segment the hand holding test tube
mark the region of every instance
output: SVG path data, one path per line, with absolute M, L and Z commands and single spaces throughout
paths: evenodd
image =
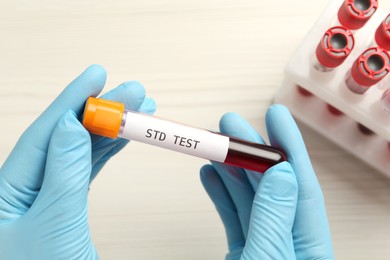
M 91 239 L 88 223 L 88 196 L 91 183 L 107 160 L 127 144 L 127 140 L 121 138 L 113 139 L 89 135 L 78 121 L 87 97 L 96 95 L 104 88 L 106 74 L 102 67 L 95 65 L 90 67 L 69 85 L 59 96 L 24 133 L 0 170 L 0 259 L 33 259 L 48 260 L 61 258 L 68 259 L 100 259 Z M 226 226 L 229 244 L 234 243 L 236 249 L 232 254 L 249 257 L 261 254 L 277 259 L 288 259 L 291 254 L 308 259 L 326 257 L 332 257 L 333 253 L 321 190 L 312 168 L 300 134 L 287 109 L 281 106 L 272 106 L 267 115 L 267 126 L 270 137 L 271 144 L 284 149 L 291 164 L 287 162 L 280 163 L 265 172 L 264 176 L 255 172 L 215 162 L 201 169 L 202 182 L 214 203 Z M 138 110 L 144 113 L 153 113 L 155 109 L 155 102 L 146 96 L 142 86 L 135 82 L 127 82 L 105 94 L 103 98 L 123 102 L 134 111 Z M 221 132 L 233 136 L 228 138 L 246 144 L 264 143 L 261 138 L 245 142 L 254 130 L 233 114 L 228 114 L 221 120 Z M 189 141 L 176 137 L 176 142 L 189 149 L 201 145 L 195 141 Z M 150 131 L 145 134 L 160 140 L 165 136 L 156 131 Z M 285 240 L 292 237 L 292 230 L 297 241 Z M 313 241 L 319 250 L 311 250 Z M 280 150 L 271 151 L 282 156 Z M 271 245 L 278 245 L 277 251 Z M 234 204 L 229 194 L 233 195 Z M 251 212 L 252 202 L 255 206 Z M 246 186 L 250 183 L 253 188 Z M 223 184 L 220 178 L 224 178 Z M 222 203 L 227 207 L 221 207 Z
M 312 166 L 299 130 L 288 110 L 280 105 L 271 105 L 266 114 L 266 123 L 270 144 L 283 149 L 286 153 L 288 161 L 278 164 L 271 168 L 262 175 L 255 172 L 214 162 L 210 165 L 205 165 L 201 170 L 201 181 L 215 206 L 225 227 L 229 251 L 225 259 L 334 259 L 331 238 L 321 189 Z M 253 142 L 264 143 L 263 139 L 250 124 L 236 114 L 230 113 L 223 116 L 220 122 L 220 130 L 224 134 Z
M 64 90 L 40 116 L 27 128 L 0 169 L 0 259 L 37 259 L 42 260 L 65 259 L 69 260 L 92 259 L 100 259 L 90 235 L 88 220 L 88 196 L 91 183 L 106 162 L 126 145 L 126 140 L 114 140 L 106 138 L 91 138 L 89 134 L 77 119 L 81 115 L 85 101 L 89 96 L 98 95 L 105 85 L 106 75 L 105 69 L 98 65 L 92 65 L 68 85 Z M 145 89 L 138 82 L 126 82 L 101 96 L 108 99 L 125 102 L 129 108 L 147 113 L 153 113 L 156 107 L 154 101 L 145 95 Z

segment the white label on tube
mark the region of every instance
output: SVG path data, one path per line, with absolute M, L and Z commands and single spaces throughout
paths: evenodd
M 173 122 L 160 119 L 155 117 L 131 112 L 126 113 L 126 122 L 121 136 L 128 139 L 145 143 L 168 149 L 218 162 L 224 162 L 227 155 L 229 144 L 229 137 L 213 133 L 206 130 L 191 127 Z

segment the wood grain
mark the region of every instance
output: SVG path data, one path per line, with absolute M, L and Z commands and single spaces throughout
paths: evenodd
M 61 1 L 16 1 L 0 0 L 0 113 L 2 121 L 0 125 L 0 163 L 4 161 L 22 132 L 72 79 L 88 65 L 94 63 L 102 64 L 107 69 L 108 77 L 106 91 L 127 80 L 138 80 L 145 85 L 148 95 L 157 100 L 159 116 L 196 126 L 217 130 L 219 117 L 228 111 L 238 112 L 247 119 L 266 137 L 264 115 L 283 78 L 283 69 L 292 54 L 325 6 L 327 1 L 318 0 L 274 1 L 244 0 L 240 1 L 224 0 L 179 0 Z M 217 214 L 200 184 L 198 170 L 206 161 L 133 142 L 111 161 L 92 185 L 90 195 L 90 219 L 92 235 L 102 259 L 223 259 L 226 251 L 224 230 Z M 390 259 L 390 181 L 309 129 L 301 126 L 315 168 L 324 191 L 337 259 Z M 389 1 L 381 1 L 381 9 L 390 10 Z M 145 159 L 154 163 L 145 165 Z

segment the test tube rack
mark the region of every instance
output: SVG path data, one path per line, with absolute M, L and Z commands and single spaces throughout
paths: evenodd
M 321 72 L 313 69 L 313 56 L 317 46 L 325 32 L 337 23 L 337 12 L 344 1 L 338 0 L 332 0 L 322 13 L 320 17 L 294 53 L 285 70 L 285 76 L 280 89 L 275 97 L 274 102 L 287 106 L 295 118 L 305 124 L 384 174 L 390 178 L 390 114 L 382 107 L 381 98 L 386 88 L 390 87 L 390 75 L 385 78 L 362 95 L 356 94 L 349 90 L 345 82 L 346 75 L 356 58 L 374 43 L 374 35 L 377 28 L 388 13 L 384 12 L 379 8 L 367 23 L 360 29 L 353 32 L 355 39 L 355 46 L 352 52 L 342 65 L 330 72 Z M 358 123 L 371 130 L 375 134 L 369 135 L 365 134 L 357 128 Z M 330 112 L 328 104 L 342 112 L 339 117 Z M 314 95 L 306 96 L 298 91 L 299 87 Z

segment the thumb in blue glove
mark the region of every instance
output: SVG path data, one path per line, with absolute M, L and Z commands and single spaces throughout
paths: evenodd
M 2 247 L 0 254 L 0 259 L 59 259 L 86 259 L 97 259 L 97 254 L 90 237 L 87 215 L 87 200 L 91 170 L 91 141 L 89 133 L 83 128 L 72 111 L 68 111 L 59 121 L 53 131 L 49 144 L 44 177 L 41 190 L 27 213 L 19 218 L 9 222 L 1 222 L 0 243 Z
M 212 199 L 223 222 L 227 233 L 228 240 L 229 252 L 226 259 L 233 260 L 241 258 L 244 259 L 295 259 L 294 247 L 291 234 L 296 208 L 298 192 L 296 177 L 288 162 L 283 162 L 273 167 L 266 171 L 261 181 L 253 198 L 253 203 L 250 212 L 250 223 L 247 234 L 243 233 L 240 217 L 244 212 L 236 212 L 241 208 L 236 206 L 230 194 L 233 190 L 228 190 L 217 172 L 212 166 L 208 165 L 204 166 L 201 170 L 201 176 L 203 184 L 207 192 Z
M 224 224 L 227 236 L 229 252 L 226 259 L 333 259 L 333 251 L 322 192 L 312 167 L 301 135 L 291 115 L 285 107 L 278 105 L 272 105 L 266 115 L 267 130 L 271 144 L 282 149 L 286 152 L 288 161 L 274 166 L 263 174 L 213 162 L 201 168 L 201 177 L 202 183 L 214 204 Z M 230 113 L 221 118 L 220 127 L 222 133 L 255 142 L 264 143 L 260 135 L 244 120 L 236 114 Z
M 251 223 L 247 238 L 246 245 L 243 251 L 242 259 L 251 259 L 251 257 L 256 256 L 260 259 L 266 259 L 270 258 L 277 259 L 294 259 L 295 257 L 292 234 L 292 230 L 295 217 L 298 193 L 298 187 L 296 177 L 289 163 L 283 162 L 266 171 L 259 185 L 254 198 L 252 207 L 250 223 Z
M 0 259 L 35 259 L 40 260 L 63 259 L 97 259 L 96 251 L 91 241 L 87 219 L 87 195 L 89 185 L 109 159 L 124 147 L 129 141 L 120 138 L 111 139 L 88 134 L 77 120 L 81 116 L 86 99 L 90 96 L 97 96 L 104 87 L 106 76 L 105 70 L 100 65 L 92 65 L 67 86 L 64 90 L 30 127 L 25 131 L 0 169 Z M 156 107 L 153 100 L 145 96 L 145 89 L 138 82 L 125 82 L 102 96 L 103 98 L 124 103 L 128 109 L 136 110 L 148 113 L 153 113 Z

